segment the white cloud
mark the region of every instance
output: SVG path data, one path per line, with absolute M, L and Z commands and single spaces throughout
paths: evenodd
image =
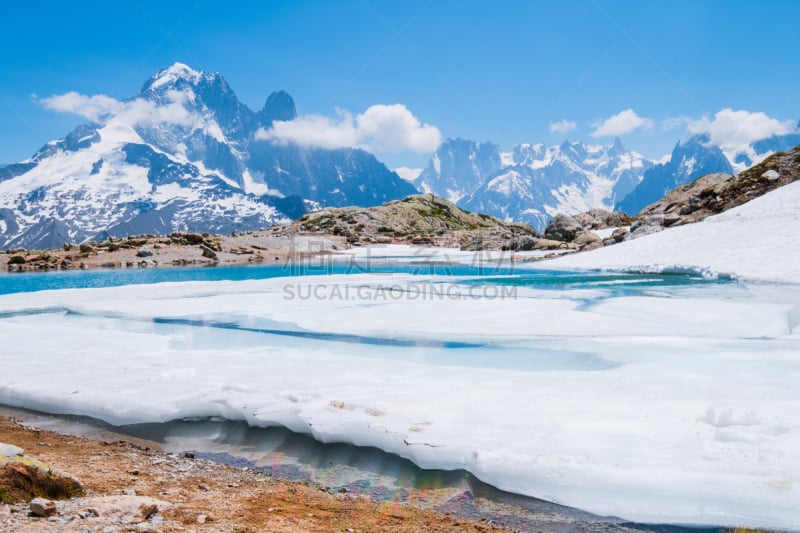
M 577 128 L 577 123 L 564 119 L 559 121 L 550 123 L 549 128 L 550 133 L 561 134 L 565 134 L 571 132 Z
M 373 151 L 392 152 L 412 151 L 419 153 L 430 153 L 436 150 L 441 142 L 441 133 L 435 126 L 424 124 L 402 104 L 374 105 L 355 117 L 347 112 L 340 112 L 337 119 L 316 115 L 301 116 L 291 121 L 276 121 L 269 130 L 259 129 L 256 134 L 256 139 L 267 140 L 284 144 L 292 143 L 304 146 L 332 149 L 336 148 L 359 147 Z
M 632 109 L 628 108 L 615 115 L 593 125 L 596 129 L 591 134 L 592 137 L 600 137 L 624 135 L 632 132 L 637 129 L 651 129 L 654 124 L 652 119 L 641 117 L 635 113 Z
M 422 168 L 399 167 L 394 169 L 395 174 L 396 173 L 403 179 L 410 182 L 414 182 L 419 177 L 423 170 Z
M 282 144 L 296 144 L 319 148 L 334 149 L 359 145 L 359 137 L 351 114 L 341 112 L 339 118 L 335 120 L 327 117 L 316 115 L 310 115 L 302 116 L 290 121 L 275 121 L 269 130 L 261 128 L 255 133 L 255 138 L 261 140 L 270 140 Z
M 78 115 L 92 122 L 103 124 L 113 121 L 120 122 L 133 126 L 147 124 L 167 123 L 187 126 L 191 125 L 196 121 L 197 117 L 185 108 L 186 94 L 178 91 L 167 91 L 166 96 L 166 103 L 160 104 L 142 98 L 126 101 L 121 101 L 106 95 L 95 95 L 89 96 L 74 92 L 43 98 L 37 101 L 44 107 L 50 110 Z
M 796 130 L 793 121 L 780 121 L 761 112 L 751 112 L 744 110 L 733 110 L 728 107 L 717 112 L 712 119 L 706 116 L 699 119 L 690 121 L 687 125 L 687 131 L 691 134 L 708 134 L 712 143 L 720 146 L 724 149 L 736 149 L 748 145 L 753 142 L 775 135 L 780 135 L 790 133 Z
M 680 116 L 668 118 L 661 121 L 660 124 L 660 129 L 663 131 L 670 131 L 679 128 L 684 127 L 689 124 L 693 120 L 691 118 L 683 115 Z

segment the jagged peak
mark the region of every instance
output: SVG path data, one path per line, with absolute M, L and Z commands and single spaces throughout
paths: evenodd
M 163 93 L 163 91 L 171 89 L 180 89 L 187 86 L 195 88 L 203 84 L 212 84 L 216 81 L 223 86 L 227 87 L 227 83 L 219 72 L 214 72 L 208 73 L 202 70 L 196 70 L 183 63 L 175 62 L 170 66 L 159 70 L 147 80 L 140 91 L 140 94 L 148 94 Z
M 289 121 L 297 118 L 297 113 L 295 103 L 291 95 L 284 90 L 278 90 L 271 93 L 268 97 L 262 109 L 259 114 L 260 120 L 264 125 L 271 125 L 273 121 Z
M 204 75 L 203 71 L 194 70 L 187 65 L 176 61 L 174 64 L 166 68 L 160 70 L 148 80 L 143 88 L 143 91 L 149 89 L 154 90 L 167 85 L 173 85 L 179 80 L 185 80 L 192 84 L 197 84 Z

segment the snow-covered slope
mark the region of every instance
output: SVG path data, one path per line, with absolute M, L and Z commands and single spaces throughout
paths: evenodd
M 106 97 L 90 97 L 87 104 L 103 109 L 94 122 L 80 126 L 63 139 L 49 142 L 29 160 L 0 169 L 0 247 L 46 248 L 108 235 L 186 231 L 226 232 L 256 228 L 298 217 L 307 207 L 356 205 L 373 206 L 417 192 L 415 188 L 366 152 L 356 149 L 324 150 L 277 144 L 255 138 L 255 132 L 277 120 L 290 120 L 297 117 L 292 97 L 282 91 L 271 93 L 262 109 L 256 113 L 240 102 L 221 74 L 197 71 L 178 63 L 151 76 L 137 96 L 122 103 Z
M 640 182 L 644 173 L 653 164 L 637 153 L 626 149 L 618 139 L 609 147 L 565 142 L 559 146 L 547 147 L 541 144 L 522 144 L 507 152 L 502 152 L 499 146 L 489 143 L 477 143 L 461 139 L 449 139 L 444 142 L 415 183 L 425 192 L 430 192 L 447 198 L 466 209 L 490 214 L 506 219 L 529 223 L 541 230 L 553 215 L 559 212 L 573 214 L 596 208 L 610 208 Z
M 768 193 L 745 204 L 695 224 L 678 227 L 606 248 L 560 258 L 543 263 L 549 268 L 609 269 L 631 271 L 673 271 L 692 270 L 733 275 L 755 280 L 776 280 L 800 283 L 800 241 L 796 238 L 800 233 L 800 182 L 795 182 Z

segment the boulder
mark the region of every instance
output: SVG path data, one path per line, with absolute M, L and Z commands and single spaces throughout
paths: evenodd
M 216 253 L 210 248 L 204 245 L 201 245 L 202 251 L 202 256 L 213 260 L 218 260 L 218 257 Z
M 137 251 L 137 257 L 151 257 L 153 254 L 151 250 L 150 250 L 146 247 L 140 247 Z
M 582 231 L 574 238 L 573 243 L 581 247 L 585 247 L 589 245 L 594 244 L 601 243 L 602 239 L 595 233 L 590 231 Z
M 583 232 L 583 227 L 577 219 L 571 216 L 562 214 L 557 214 L 549 223 L 545 230 L 544 235 L 547 239 L 556 240 L 567 242 L 571 242 L 576 238 L 579 233 Z
M 631 226 L 629 239 L 633 239 L 659 232 L 665 228 L 661 225 L 661 220 L 654 218 L 646 221 L 636 221 Z
M 30 503 L 30 511 L 32 515 L 45 518 L 57 514 L 58 510 L 55 502 L 42 498 L 33 498 Z
M 16 456 L 22 456 L 24 453 L 23 449 L 13 445 L 4 443 L 0 443 L 0 463 L 1 465 L 4 458 L 12 458 Z
M 617 243 L 624 241 L 630 233 L 630 230 L 626 228 L 618 228 L 612 233 L 611 238 Z

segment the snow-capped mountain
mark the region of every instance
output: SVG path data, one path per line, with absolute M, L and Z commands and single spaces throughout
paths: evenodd
M 540 229 L 558 212 L 572 214 L 599 207 L 610 208 L 636 186 L 652 163 L 639 154 L 625 148 L 617 138 L 611 146 L 587 145 L 581 142 L 571 143 L 566 141 L 559 146 L 547 147 L 541 144 L 522 144 L 506 153 L 492 143 L 477 143 L 461 139 L 449 139 L 444 142 L 415 183 L 425 192 L 431 192 L 450 199 L 466 209 L 490 214 L 506 219 L 529 223 Z
M 450 138 L 445 140 L 423 170 L 413 183 L 424 193 L 432 193 L 456 203 L 468 197 L 484 183 L 488 177 L 502 167 L 502 154 L 499 146 L 488 142 L 479 143 L 459 138 Z
M 727 173 L 733 173 L 733 167 L 720 148 L 710 143 L 707 136 L 694 136 L 683 142 L 677 143 L 668 161 L 664 163 L 656 165 L 645 172 L 642 181 L 626 196 L 619 196 L 620 200 L 615 205 L 615 209 L 631 214 L 637 214 L 646 206 L 661 199 L 665 194 L 679 186 L 690 182 L 704 175 L 718 172 Z
M 226 232 L 257 228 L 301 215 L 308 207 L 355 205 L 372 206 L 415 193 L 416 189 L 364 150 L 352 149 L 327 150 L 275 144 L 256 138 L 255 132 L 277 121 L 296 118 L 295 104 L 290 95 L 281 91 L 272 93 L 257 113 L 240 102 L 221 74 L 197 71 L 178 63 L 151 76 L 134 98 L 119 102 L 107 97 L 88 103 L 102 109 L 91 123 L 81 125 L 63 139 L 49 142 L 30 159 L 0 169 L 0 247 L 44 248 L 97 237 L 180 231 Z
M 776 135 L 757 141 L 730 157 L 736 171 L 740 171 L 751 166 L 759 163 L 768 156 L 777 152 L 785 152 L 790 150 L 796 146 L 800 145 L 800 121 L 798 121 L 797 128 L 797 132 L 780 135 Z

